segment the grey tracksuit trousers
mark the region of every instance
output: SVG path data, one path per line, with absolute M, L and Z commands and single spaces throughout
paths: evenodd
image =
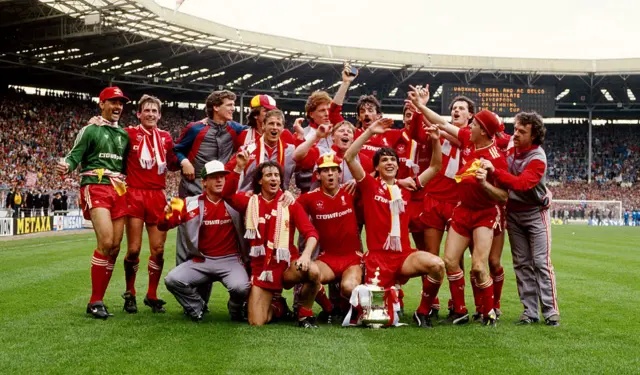
M 550 259 L 551 251 L 551 236 L 550 217 L 548 209 L 540 207 L 522 211 L 507 211 L 507 225 L 512 254 L 514 268 L 519 296 L 524 308 L 524 314 L 531 318 L 539 318 L 539 304 L 542 310 L 542 314 L 545 319 L 553 315 L 559 314 L 557 299 L 554 269 Z

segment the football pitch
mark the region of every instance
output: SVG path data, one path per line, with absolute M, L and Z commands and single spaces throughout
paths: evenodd
M 602 373 L 628 374 L 640 372 L 640 249 L 640 228 L 614 227 L 554 226 L 552 258 L 556 270 L 558 295 L 562 320 L 560 328 L 541 325 L 513 326 L 522 311 L 517 295 L 508 242 L 502 259 L 506 274 L 502 303 L 503 314 L 496 328 L 483 327 L 477 323 L 460 326 L 436 326 L 429 331 L 412 326 L 378 330 L 321 325 L 316 331 L 299 329 L 289 322 L 256 327 L 230 322 L 226 309 L 227 294 L 221 284 L 215 284 L 210 306 L 212 311 L 199 325 L 185 318 L 179 305 L 161 282 L 158 295 L 167 301 L 167 314 L 153 314 L 141 303 L 147 284 L 148 246 L 145 239 L 137 281 L 139 313 L 132 315 L 123 312 L 124 273 L 121 254 L 104 302 L 115 316 L 105 321 L 92 319 L 84 313 L 90 292 L 90 261 L 95 242 L 93 234 L 65 235 L 0 242 L 0 374 L 138 373 L 221 374 L 366 374 L 489 373 L 520 374 L 545 373 L 563 374 Z M 405 322 L 412 324 L 411 315 L 419 302 L 420 282 L 412 279 L 405 287 Z M 175 256 L 175 231 L 171 231 L 167 242 L 164 275 L 173 267 Z M 450 293 L 446 280 L 439 295 L 445 306 Z M 467 276 L 467 306 L 474 305 Z M 291 304 L 291 293 L 284 294 Z

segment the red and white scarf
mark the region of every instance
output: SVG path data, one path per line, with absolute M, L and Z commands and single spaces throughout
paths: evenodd
M 166 151 L 164 147 L 163 141 L 158 128 L 154 126 L 150 131 L 146 129 L 141 125 L 138 125 L 137 129 L 141 130 L 142 138 L 138 145 L 138 149 L 137 153 L 140 164 L 143 169 L 152 169 L 154 165 L 158 164 L 158 174 L 161 175 L 166 172 Z
M 264 269 L 259 277 L 261 281 L 273 282 L 273 271 L 268 269 L 275 250 L 276 262 L 285 261 L 289 264 L 291 256 L 289 248 L 290 234 L 290 214 L 288 208 L 283 206 L 282 202 L 277 202 L 277 210 L 267 211 L 266 203 L 260 194 L 254 194 L 250 199 L 246 213 L 245 224 L 246 227 L 245 238 L 249 239 L 251 246 L 249 256 L 254 257 L 265 256 Z M 271 215 L 270 220 L 276 220 L 276 224 L 271 226 L 270 232 L 266 234 L 266 220 L 265 215 Z M 279 200 L 282 193 L 281 191 L 273 198 Z M 267 245 L 265 249 L 265 240 Z
M 389 192 L 390 199 L 389 200 L 389 207 L 391 215 L 390 231 L 387 239 L 383 247 L 385 250 L 402 251 L 400 224 L 400 214 L 404 212 L 404 204 L 401 191 L 397 184 L 389 185 L 382 181 L 381 182 L 383 187 L 385 187 Z
M 255 152 L 257 165 L 256 166 L 264 162 L 269 160 L 267 155 L 268 151 L 264 141 L 264 136 L 261 136 L 256 143 L 256 147 Z M 284 168 L 285 160 L 284 144 L 279 138 L 278 140 L 275 152 L 277 153 L 276 160 L 278 164 Z

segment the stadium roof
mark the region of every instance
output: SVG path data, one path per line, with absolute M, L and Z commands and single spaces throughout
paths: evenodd
M 152 0 L 48 0 L 0 1 L 0 32 L 3 43 L 0 50 L 1 83 L 25 85 L 94 93 L 107 84 L 118 84 L 133 96 L 150 91 L 164 99 L 201 102 L 204 94 L 223 87 L 248 96 L 258 92 L 271 93 L 283 103 L 299 108 L 310 92 L 318 89 L 333 90 L 337 86 L 343 61 L 347 60 L 360 67 L 361 74 L 349 92 L 351 104 L 361 94 L 374 92 L 389 107 L 400 108 L 408 84 L 430 83 L 434 94 L 443 83 L 553 86 L 558 94 L 557 112 L 560 116 L 583 111 L 591 102 L 598 116 L 635 116 L 640 110 L 635 103 L 635 93 L 640 92 L 640 59 L 591 60 L 525 59 L 436 55 L 332 46 L 240 30 L 161 7 Z M 437 107 L 439 100 L 435 94 L 433 105 Z

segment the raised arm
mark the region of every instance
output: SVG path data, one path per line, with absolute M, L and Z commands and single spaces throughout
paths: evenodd
M 293 160 L 298 163 L 305 159 L 312 147 L 320 140 L 329 136 L 330 132 L 330 128 L 325 125 L 319 125 L 314 135 L 305 140 L 303 143 L 296 147 L 293 156 Z
M 381 118 L 372 123 L 352 144 L 345 153 L 344 158 L 350 170 L 352 175 L 356 181 L 361 181 L 365 176 L 365 172 L 361 164 L 356 157 L 363 146 L 374 134 L 382 134 L 393 125 L 393 120 L 388 118 Z
M 432 154 L 429 167 L 418 176 L 418 182 L 420 188 L 424 187 L 427 183 L 439 173 L 442 168 L 442 156 L 440 140 L 440 133 L 435 125 L 428 129 L 432 144 Z
M 333 99 L 333 102 L 335 105 L 342 106 L 349 87 L 353 81 L 357 76 L 350 75 L 347 73 L 351 72 L 351 67 L 349 63 L 345 63 L 342 73 L 342 82 L 337 91 Z
M 440 129 L 457 138 L 458 132 L 458 128 L 449 123 L 441 116 L 426 106 L 428 102 L 429 96 L 428 89 L 429 91 L 429 84 L 424 88 L 418 88 L 410 86 L 411 91 L 408 93 L 409 99 L 414 106 L 421 112 L 429 123 L 437 125 Z M 427 101 L 421 100 L 425 94 L 425 90 Z

